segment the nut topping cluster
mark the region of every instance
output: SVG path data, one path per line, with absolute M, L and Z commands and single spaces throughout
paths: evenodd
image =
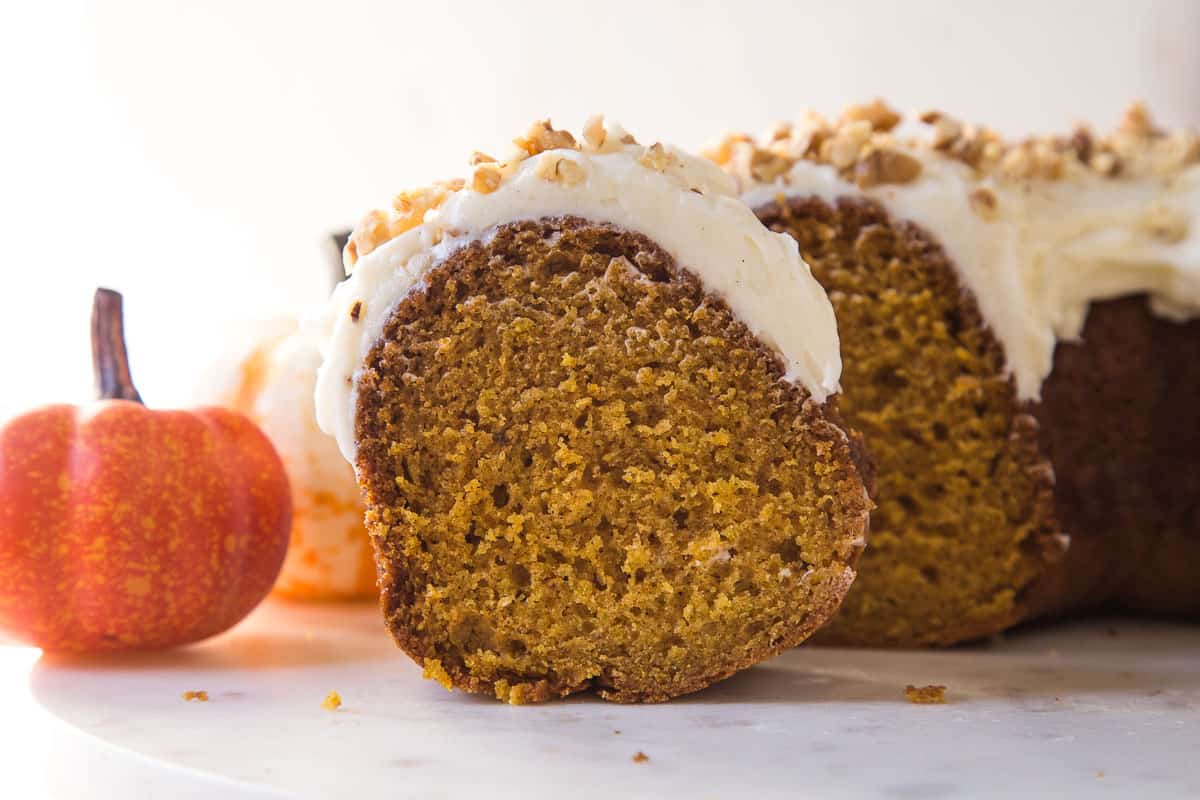
M 356 226 L 343 255 L 347 273 L 359 259 L 390 240 L 422 224 L 427 213 L 441 206 L 449 196 L 465 189 L 484 195 L 496 191 L 518 168 L 523 161 L 550 151 L 556 152 L 540 160 L 535 170 L 538 178 L 568 186 L 575 186 L 587 179 L 585 167 L 575 159 L 557 151 L 573 151 L 589 153 L 612 153 L 627 148 L 636 149 L 635 159 L 645 167 L 662 173 L 679 165 L 679 159 L 659 142 L 644 148 L 630 135 L 609 130 L 600 116 L 594 116 L 583 126 L 581 143 L 568 131 L 555 129 L 548 119 L 535 122 L 520 136 L 513 140 L 514 151 L 503 161 L 477 151 L 473 153 L 469 161 L 472 171 L 470 178 L 435 183 L 429 187 L 401 193 L 394 198 L 391 209 L 370 211 Z
M 778 125 L 759 141 L 740 134 L 729 136 L 704 154 L 746 185 L 775 182 L 801 160 L 834 167 L 842 178 L 864 188 L 885 184 L 905 184 L 920 178 L 923 158 L 932 155 L 954 159 L 970 167 L 979 177 L 992 176 L 999 180 L 1059 180 L 1087 171 L 1108 178 L 1170 175 L 1191 164 L 1200 163 L 1200 136 L 1191 131 L 1165 132 L 1155 127 L 1144 106 L 1137 102 L 1128 109 L 1116 131 L 1105 137 L 1098 137 L 1082 125 L 1069 136 L 1048 136 L 1008 142 L 990 129 L 963 122 L 939 111 L 927 111 L 916 118 L 930 129 L 927 136 L 901 139 L 894 132 L 902 117 L 878 99 L 867 104 L 850 106 L 834 124 L 814 112 L 806 112 L 797 123 Z M 973 208 L 985 215 L 994 211 L 994 198 L 981 195 L 971 198 Z

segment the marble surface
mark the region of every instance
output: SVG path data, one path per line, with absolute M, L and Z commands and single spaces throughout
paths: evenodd
M 23 656 L 32 703 L 52 721 L 46 768 L 52 797 L 461 797 L 469 791 L 496 797 L 876 797 L 910 800 L 958 797 L 1200 797 L 1200 627 L 1130 620 L 1095 620 L 1025 630 L 978 646 L 941 653 L 800 648 L 687 699 L 660 706 L 616 706 L 588 697 L 535 707 L 510 707 L 441 689 L 394 649 L 370 607 L 309 607 L 268 603 L 232 632 L 196 647 L 165 655 L 80 662 Z M 905 684 L 946 684 L 946 705 L 912 705 L 903 697 Z M 333 689 L 344 699 L 338 711 L 322 709 L 322 699 Z M 209 702 L 184 702 L 186 690 L 207 690 Z

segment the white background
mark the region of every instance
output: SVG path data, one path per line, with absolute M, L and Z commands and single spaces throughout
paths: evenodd
M 1166 124 L 1200 124 L 1200 2 L 1051 1 L 854 3 L 814 2 L 467 2 L 386 3 L 226 2 L 180 3 L 125 0 L 86 6 L 8 2 L 0 13 L 2 277 L 0 281 L 1 417 L 43 401 L 87 399 L 91 384 L 86 335 L 91 290 L 102 283 L 126 293 L 134 376 L 150 404 L 180 404 L 235 319 L 301 309 L 323 298 L 328 275 L 323 237 L 406 186 L 461 174 L 471 149 L 503 153 L 511 137 L 540 115 L 575 128 L 599 110 L 619 119 L 643 140 L 663 139 L 694 148 L 730 128 L 756 131 L 808 104 L 833 115 L 847 102 L 883 95 L 902 108 L 938 107 L 1011 133 L 1064 129 L 1081 118 L 1109 127 L 1129 99 L 1143 97 Z

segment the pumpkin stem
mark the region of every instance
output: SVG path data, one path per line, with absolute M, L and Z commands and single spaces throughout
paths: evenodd
M 130 372 L 123 328 L 123 309 L 122 294 L 113 290 L 98 287 L 94 296 L 91 324 L 91 337 L 94 374 L 98 399 L 121 399 L 142 403 L 142 399 L 133 384 Z
M 351 230 L 344 230 L 329 235 L 336 249 L 335 256 L 330 262 L 331 274 L 332 281 L 331 288 L 335 288 L 347 277 L 343 261 L 343 253 L 347 245 L 352 234 Z

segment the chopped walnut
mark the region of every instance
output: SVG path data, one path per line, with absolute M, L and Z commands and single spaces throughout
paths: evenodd
M 734 157 L 734 152 L 744 146 L 753 146 L 753 138 L 745 134 L 731 134 L 720 140 L 717 144 L 702 151 L 701 155 L 719 165 L 724 166 L 730 164 Z
M 843 112 L 840 121 L 846 123 L 864 121 L 871 125 L 873 130 L 883 132 L 891 131 L 901 120 L 901 116 L 888 106 L 881 100 L 877 98 L 870 103 L 851 105 Z
M 488 194 L 496 190 L 501 183 L 503 177 L 500 167 L 494 163 L 481 163 L 474 171 L 471 185 L 473 190 L 481 194 Z
M 995 218 L 998 208 L 998 200 L 995 194 L 989 189 L 985 187 L 980 187 L 971 192 L 968 197 L 970 207 L 977 215 L 986 220 L 990 220 Z
M 391 238 L 389 231 L 389 220 L 386 212 L 375 210 L 366 214 L 355 228 L 348 246 L 347 252 L 351 259 L 351 265 L 359 257 L 367 255 L 377 247 Z
M 1113 153 L 1107 152 L 1101 152 L 1092 156 L 1089 162 L 1089 166 L 1096 172 L 1101 175 L 1107 177 L 1112 177 L 1117 175 L 1120 171 L 1121 164 L 1119 159 Z
M 550 119 L 546 119 L 533 123 L 523 136 L 514 139 L 514 144 L 530 156 L 534 156 L 549 150 L 560 149 L 577 149 L 576 141 L 569 132 L 555 129 L 551 126 Z
M 946 154 L 967 165 L 977 170 L 984 161 L 986 150 L 989 143 L 984 137 L 978 134 L 969 126 L 964 126 L 963 133 L 945 150 Z
M 674 164 L 675 160 L 674 156 L 666 150 L 661 143 L 656 143 L 645 149 L 647 150 L 638 158 L 638 162 L 645 167 L 661 172 L 665 172 Z
M 920 117 L 921 121 L 933 127 L 933 135 L 929 146 L 975 169 L 979 169 L 985 161 L 993 162 L 999 159 L 1000 151 L 995 134 L 986 129 L 981 129 L 969 123 L 964 123 L 939 111 L 924 112 Z
M 1142 102 L 1138 101 L 1130 105 L 1126 110 L 1119 125 L 1118 131 L 1136 137 L 1147 138 L 1161 136 L 1163 132 L 1155 127 L 1145 106 Z
M 857 121 L 841 127 L 833 138 L 822 144 L 822 156 L 836 168 L 842 169 L 852 166 L 858 159 L 863 147 L 869 139 L 872 132 L 870 124 L 865 121 Z
M 560 183 L 566 186 L 573 186 L 583 181 L 586 176 L 584 169 L 576 161 L 560 156 L 546 156 L 541 160 L 536 169 L 536 174 L 544 180 Z
M 604 147 L 607 137 L 607 132 L 604 125 L 604 121 L 602 116 L 597 115 L 589 118 L 586 122 L 583 128 L 582 133 L 585 145 L 595 151 L 599 151 Z
M 563 158 L 558 161 L 556 170 L 561 183 L 567 186 L 575 185 L 582 182 L 586 177 L 585 171 L 579 163 L 571 159 Z
M 923 169 L 919 160 L 903 152 L 884 149 L 878 149 L 871 152 L 857 163 L 854 170 L 854 181 L 861 189 L 882 184 L 904 184 L 917 180 Z
M 773 181 L 778 177 L 788 171 L 791 165 L 789 159 L 768 151 L 755 149 L 750 156 L 749 171 L 756 181 L 767 183 Z
M 643 751 L 637 751 L 632 758 L 633 763 L 645 763 L 649 761 L 649 757 Z
M 933 137 L 932 144 L 935 149 L 946 149 L 963 134 L 963 125 L 949 116 L 941 115 L 933 124 Z
M 458 179 L 450 181 L 439 182 L 429 187 L 399 193 L 393 200 L 393 208 L 397 215 L 390 225 L 391 236 L 394 237 L 420 224 L 426 212 L 440 206 L 447 196 L 464 188 L 465 181 Z
M 771 143 L 768 147 L 770 152 L 793 161 L 812 156 L 818 153 L 821 145 L 830 136 L 828 131 L 807 127 L 798 127 L 793 129 L 791 134 L 788 138 Z
M 1023 146 L 1007 152 L 1000 163 L 1000 169 L 1005 176 L 1012 178 L 1026 178 L 1032 176 L 1034 169 L 1034 162 L 1029 152 Z
M 792 135 L 793 127 L 791 123 L 783 122 L 774 124 L 768 131 L 765 138 L 768 143 L 771 143 L 788 139 Z
M 1045 179 L 1055 180 L 1062 177 L 1064 169 L 1064 161 L 1061 153 L 1056 150 L 1049 141 L 1039 141 L 1034 144 L 1033 151 L 1037 177 Z
M 1060 155 L 1047 147 L 1042 142 L 1026 142 L 1009 151 L 1001 165 L 1007 177 L 1020 179 L 1043 178 L 1056 178 L 1062 175 L 1063 162 Z
M 1074 131 L 1069 141 L 1070 146 L 1077 158 L 1080 162 L 1086 164 L 1090 162 L 1095 146 L 1093 136 L 1088 128 L 1081 126 Z

